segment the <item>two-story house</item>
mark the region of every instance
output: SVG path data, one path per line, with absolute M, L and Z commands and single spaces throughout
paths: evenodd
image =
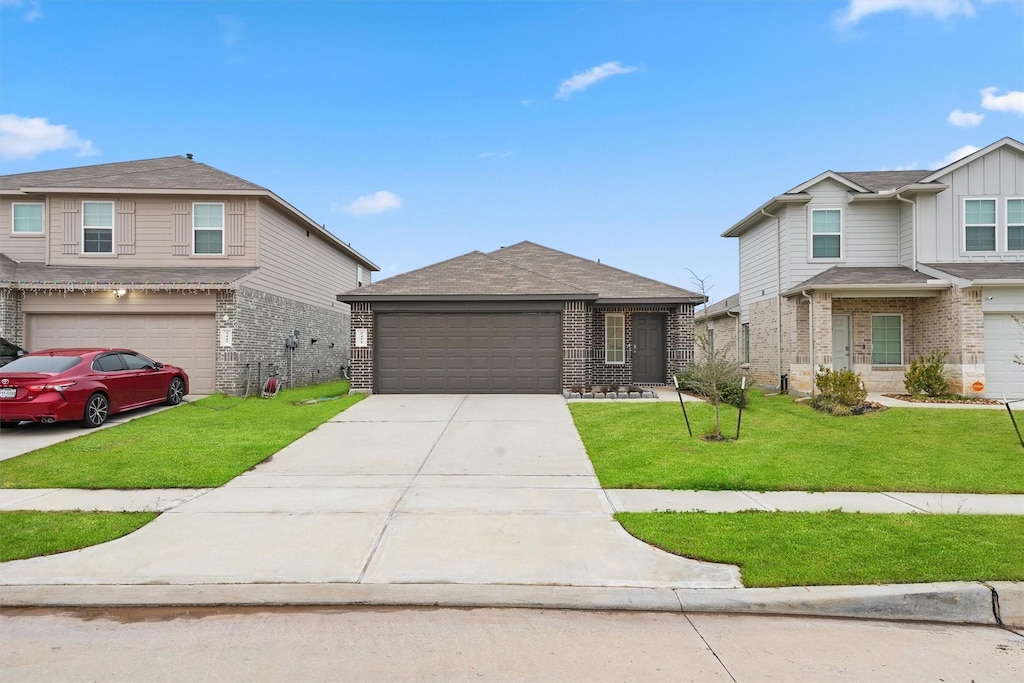
M 795 391 L 813 393 L 813 374 L 818 367 L 849 368 L 860 374 L 870 392 L 903 392 L 904 375 L 911 361 L 935 351 L 947 351 L 946 368 L 953 391 L 996 398 L 1024 397 L 1024 366 L 1015 362 L 1015 355 L 1024 355 L 1024 328 L 1014 319 L 1024 315 L 1024 143 L 1007 137 L 938 170 L 823 173 L 764 203 L 722 234 L 739 239 L 740 287 L 734 320 L 723 314 L 706 316 L 712 326 L 739 324 L 738 340 L 749 339 L 741 353 L 756 384 L 778 388 L 784 380 Z
M 337 293 L 367 283 L 376 265 L 270 190 L 193 160 L 189 155 L 0 176 L 0 334 L 30 350 L 75 346 L 125 346 L 187 369 L 193 393 L 241 393 L 275 369 L 296 386 L 336 378 L 349 360 L 349 306 L 335 300 Z

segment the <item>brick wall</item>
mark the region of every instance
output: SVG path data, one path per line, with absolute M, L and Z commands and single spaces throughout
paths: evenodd
M 221 329 L 232 329 L 232 346 L 225 347 L 217 346 L 217 390 L 229 394 L 244 394 L 248 375 L 251 393 L 258 390 L 271 371 L 275 370 L 292 386 L 302 386 L 334 380 L 342 376 L 342 367 L 349 364 L 349 315 L 345 309 L 327 309 L 297 302 L 274 295 L 245 288 L 234 291 L 217 292 L 217 314 L 218 337 Z M 298 347 L 291 351 L 285 347 L 285 340 L 295 329 L 299 330 Z
M 772 390 L 779 389 L 779 338 L 777 326 L 778 314 L 778 297 L 752 303 L 747 310 L 750 329 L 750 362 L 747 372 L 754 384 Z
M 563 350 L 562 369 L 562 386 L 567 387 L 592 384 L 593 378 L 590 349 L 593 343 L 593 321 L 591 306 L 585 301 L 567 301 L 564 306 L 562 317 L 562 346 Z
M 373 389 L 374 365 L 374 357 L 373 353 L 375 336 L 374 323 L 374 315 L 371 308 L 371 304 L 367 302 L 358 302 L 351 304 L 351 334 L 350 338 L 351 354 L 351 386 L 353 390 L 370 393 Z M 367 333 L 367 345 L 363 347 L 356 347 L 356 329 L 365 329 Z
M 631 348 L 633 343 L 633 333 L 632 314 L 662 314 L 666 317 L 664 329 L 666 349 L 665 358 L 666 370 L 664 382 L 671 383 L 671 377 L 685 366 L 693 363 L 695 351 L 694 346 L 695 333 L 693 304 L 683 304 L 676 306 L 620 306 L 598 307 L 593 310 L 591 316 L 592 341 L 590 353 L 591 382 L 595 384 L 632 383 L 633 373 Z M 605 313 L 624 313 L 625 323 L 626 363 L 617 365 L 605 364 Z
M 20 346 L 24 346 L 24 318 L 22 314 L 23 291 L 6 288 L 0 291 L 0 335 L 9 341 Z

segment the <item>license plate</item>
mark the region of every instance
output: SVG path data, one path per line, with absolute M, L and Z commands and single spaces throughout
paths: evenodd
M 17 388 L 0 388 L 0 398 L 16 398 Z

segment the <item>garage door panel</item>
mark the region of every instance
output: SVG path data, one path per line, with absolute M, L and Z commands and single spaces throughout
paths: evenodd
M 377 391 L 384 393 L 556 393 L 560 390 L 560 315 L 554 313 L 384 313 L 377 316 Z
M 1024 356 L 1024 328 L 1014 321 L 1011 314 L 994 313 L 985 315 L 984 322 L 985 344 L 985 355 L 986 397 L 1000 399 L 1004 396 L 1009 399 L 1024 398 L 1024 366 L 1013 362 L 1016 355 Z
M 131 348 L 162 362 L 180 366 L 189 374 L 190 388 L 193 393 L 211 393 L 215 390 L 216 368 L 215 352 L 216 322 L 213 315 L 164 314 L 92 314 L 30 314 L 26 316 L 26 343 L 33 350 L 56 347 L 108 347 L 117 346 Z

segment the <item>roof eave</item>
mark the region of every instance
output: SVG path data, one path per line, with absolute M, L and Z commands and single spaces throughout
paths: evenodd
M 688 304 L 697 304 L 704 303 L 705 298 L 700 296 L 692 297 L 679 296 L 681 297 L 643 297 L 631 298 L 617 297 L 599 298 L 593 303 L 596 305 L 665 305 Z
M 400 295 L 378 294 L 363 294 L 349 292 L 336 295 L 336 299 L 340 302 L 346 303 L 367 302 L 432 302 L 441 301 L 464 302 L 537 301 L 597 300 L 598 295 L 594 293 L 533 294 L 509 294 L 503 295 L 469 294 L 450 295 L 436 294 Z
M 0 190 L 4 194 L 96 194 L 133 195 L 189 195 L 212 196 L 220 195 L 239 196 L 268 196 L 273 194 L 267 190 L 249 189 L 207 189 L 185 188 L 123 188 L 60 186 L 54 187 L 36 186 L 27 186 L 14 190 Z
M 906 193 L 921 194 L 937 194 L 949 188 L 948 184 L 938 183 L 912 183 L 889 191 L 858 194 L 852 194 L 849 201 L 854 202 L 877 201 L 892 200 L 897 199 L 897 195 Z
M 794 203 L 808 203 L 812 198 L 811 194 L 801 193 L 797 194 L 785 194 L 775 197 L 759 207 L 721 234 L 722 237 L 737 237 L 752 227 L 757 222 L 768 217 L 762 212 L 769 212 L 784 205 Z
M 886 284 L 882 283 L 847 284 L 816 284 L 808 286 L 798 286 L 782 293 L 783 298 L 789 298 L 805 292 L 823 291 L 836 292 L 864 291 L 877 292 L 886 292 L 941 291 L 949 288 L 952 283 L 945 280 L 934 280 L 922 283 Z

